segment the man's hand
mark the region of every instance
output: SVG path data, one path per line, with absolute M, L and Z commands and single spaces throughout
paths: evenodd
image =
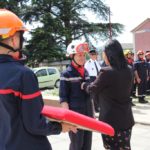
M 69 106 L 67 102 L 62 102 L 61 105 L 61 107 L 65 109 L 69 109 Z
M 62 127 L 62 132 L 67 132 L 72 131 L 73 133 L 77 133 L 77 128 L 75 126 L 65 123 L 61 123 Z

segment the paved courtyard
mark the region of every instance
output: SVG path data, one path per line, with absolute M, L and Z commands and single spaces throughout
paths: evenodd
M 132 134 L 131 142 L 132 150 L 150 150 L 150 126 L 148 125 L 146 125 L 136 124 L 133 129 Z M 69 147 L 69 140 L 68 135 L 67 133 L 63 133 L 59 135 L 53 135 L 48 137 L 52 145 L 53 149 L 54 150 L 69 150 L 68 145 Z M 99 133 L 93 133 L 93 139 L 92 150 L 104 150 L 102 143 L 101 136 Z
M 150 95 L 149 97 L 148 95 L 147 99 L 149 102 L 148 104 L 142 104 L 138 103 L 137 99 L 134 99 L 134 103 L 137 105 L 134 107 L 132 107 L 133 113 L 135 120 L 136 123 L 134 127 L 133 128 L 132 134 L 131 141 L 132 150 L 150 150 Z M 69 140 L 68 135 L 67 133 L 63 133 L 59 135 L 53 135 L 48 137 L 52 145 L 53 149 L 54 150 L 69 150 Z M 104 150 L 100 133 L 93 133 L 93 139 L 92 150 Z M 45 98 L 51 99 L 55 99 L 57 101 L 58 101 L 58 97 L 52 97 L 48 94 L 49 96 Z M 95 115 L 98 116 L 98 114 Z

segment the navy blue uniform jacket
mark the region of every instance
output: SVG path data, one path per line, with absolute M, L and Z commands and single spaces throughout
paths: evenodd
M 0 100 L 4 105 L 10 117 L 10 121 L 11 133 L 9 140 L 6 146 L 6 150 L 51 150 L 51 146 L 46 136 L 48 135 L 55 134 L 59 134 L 61 130 L 61 126 L 59 123 L 53 122 L 55 123 L 48 122 L 45 118 L 45 117 L 40 114 L 43 106 L 43 102 L 41 94 L 39 90 L 38 85 L 37 79 L 32 71 L 28 68 L 23 66 L 19 61 L 15 61 L 11 56 L 7 55 L 0 55 Z
M 89 82 L 90 80 L 90 78 L 87 71 L 85 69 L 85 74 L 83 78 L 81 76 L 77 70 L 71 65 L 70 64 L 64 72 L 62 72 L 60 80 L 60 94 L 59 92 L 60 98 L 60 102 L 67 102 L 69 105 L 69 109 L 71 109 L 72 110 L 88 116 L 93 116 L 92 104 L 90 98 L 89 94 L 88 94 L 83 90 L 81 90 L 81 83 L 84 82 Z
M 10 135 L 10 118 L 6 108 L 5 107 L 2 101 L 1 100 L 2 97 L 0 95 L 0 150 L 6 150 L 6 145 Z
M 136 62 L 135 60 L 134 66 L 134 70 L 136 70 L 139 76 L 142 80 L 147 80 L 148 71 L 149 67 L 147 62 L 145 61 L 137 60 Z

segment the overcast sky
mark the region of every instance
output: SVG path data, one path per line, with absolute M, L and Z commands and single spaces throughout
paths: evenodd
M 113 22 L 115 22 L 120 23 L 125 25 L 125 30 L 123 34 L 118 37 L 118 40 L 123 43 L 133 42 L 131 30 L 133 29 L 145 20 L 145 19 L 150 18 L 150 1 L 148 0 L 105 0 L 106 2 L 110 7 L 112 13 L 111 20 Z

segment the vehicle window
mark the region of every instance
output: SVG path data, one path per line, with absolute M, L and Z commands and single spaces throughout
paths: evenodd
M 47 72 L 46 69 L 42 69 L 36 72 L 37 77 L 46 76 L 47 76 Z
M 56 69 L 48 68 L 48 71 L 49 75 L 56 74 Z

